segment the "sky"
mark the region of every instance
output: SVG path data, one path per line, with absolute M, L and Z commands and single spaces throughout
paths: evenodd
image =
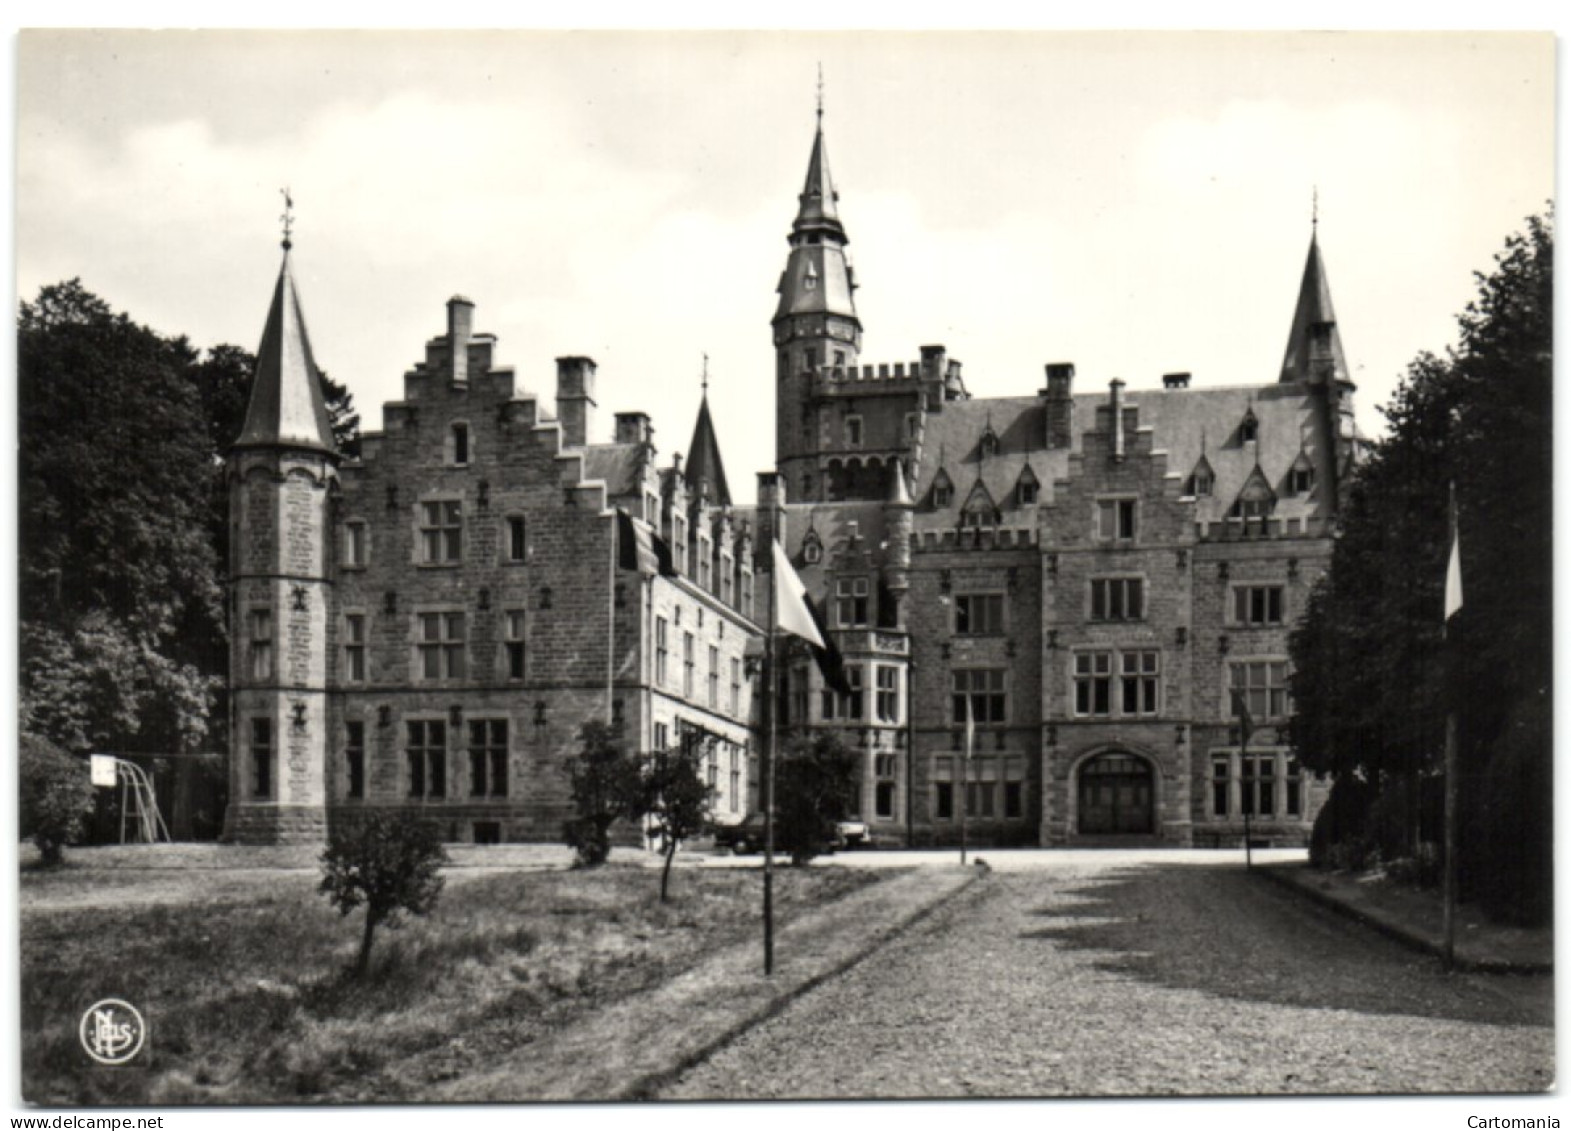
M 1319 235 L 1365 432 L 1381 433 L 1380 407 L 1419 350 L 1443 350 L 1493 253 L 1553 195 L 1554 85 L 1552 36 L 1508 33 L 460 32 L 73 32 L 23 32 L 17 57 L 16 284 L 20 300 L 72 276 L 132 318 L 205 348 L 228 341 L 255 350 L 277 269 L 284 186 L 295 202 L 293 263 L 318 364 L 349 387 L 369 429 L 445 322 L 445 300 L 463 293 L 525 389 L 552 397 L 555 356 L 585 353 L 598 361 L 602 440 L 616 411 L 650 411 L 663 461 L 688 446 L 707 353 L 711 402 L 734 491 L 746 497 L 773 454 L 770 316 L 813 135 L 820 65 L 827 147 L 858 277 L 864 362 L 914 361 L 922 344 L 944 343 L 976 396 L 1034 394 L 1048 362 L 1075 362 L 1078 389 L 1158 387 L 1164 371 L 1192 371 L 1196 386 L 1272 381 L 1278 373 L 1318 200 Z

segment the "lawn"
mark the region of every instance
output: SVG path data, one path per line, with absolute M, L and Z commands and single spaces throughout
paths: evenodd
M 114 874 L 81 867 L 51 874 L 24 872 L 21 924 L 23 1091 L 29 1102 L 64 1104 L 140 1104 L 412 1101 L 432 1085 L 503 1057 L 593 1010 L 674 977 L 714 951 L 758 937 L 761 876 L 756 870 L 685 869 L 673 877 L 671 903 L 658 903 L 658 871 L 614 863 L 597 871 L 453 872 L 433 915 L 378 934 L 371 977 L 362 982 L 348 975 L 359 942 L 360 912 L 343 919 L 315 890 L 317 875 L 297 870 Z M 150 1055 L 144 1067 L 113 1069 L 92 1067 L 78 1042 L 77 1023 L 87 1006 L 108 996 L 137 1004 L 148 1021 Z M 878 878 L 859 869 L 785 869 L 776 875 L 776 901 L 781 910 L 829 902 Z M 106 906 L 90 906 L 94 889 L 103 890 Z M 154 894 L 136 899 L 140 883 Z

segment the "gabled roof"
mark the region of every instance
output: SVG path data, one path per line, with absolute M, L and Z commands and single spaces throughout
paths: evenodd
M 583 450 L 583 479 L 588 480 L 604 480 L 609 497 L 629 495 L 638 490 L 643 481 L 644 445 L 636 443 L 588 445 Z
M 684 475 L 689 487 L 689 498 L 701 497 L 705 483 L 710 505 L 731 506 L 732 502 L 708 405 L 706 392 L 702 399 L 684 469 Z
M 235 447 L 288 446 L 334 451 L 332 433 L 318 370 L 315 365 L 286 250 L 257 354 L 256 370 L 244 426 Z

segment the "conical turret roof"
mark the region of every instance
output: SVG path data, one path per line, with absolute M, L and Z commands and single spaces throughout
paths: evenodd
M 689 487 L 690 498 L 705 492 L 710 504 L 728 507 L 732 505 L 717 441 L 705 393 L 702 399 L 691 443 L 689 447 L 684 477 Z
M 244 426 L 236 447 L 287 446 L 333 451 L 332 432 L 318 371 L 315 365 L 286 250 L 258 351 L 256 369 Z
M 1349 378 L 1340 340 L 1325 267 L 1318 244 L 1317 235 L 1313 233 L 1280 377 L 1281 382 L 1323 382 L 1329 375 L 1333 380 L 1347 382 Z

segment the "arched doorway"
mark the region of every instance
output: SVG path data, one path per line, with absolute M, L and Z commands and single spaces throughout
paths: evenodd
M 1082 834 L 1148 834 L 1154 831 L 1154 787 L 1153 772 L 1148 762 L 1128 753 L 1113 751 L 1095 756 L 1081 766 L 1078 776 L 1078 831 Z

